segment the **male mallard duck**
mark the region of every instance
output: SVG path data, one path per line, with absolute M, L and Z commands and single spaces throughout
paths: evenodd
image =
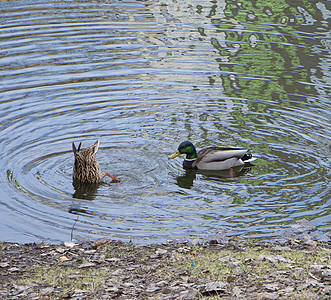
M 189 141 L 184 141 L 179 145 L 178 150 L 169 158 L 171 159 L 175 158 L 182 154 L 186 154 L 183 165 L 186 168 L 192 169 L 207 170 L 212 170 L 217 171 L 230 169 L 230 168 L 243 165 L 246 163 L 254 161 L 257 158 L 253 158 L 251 153 L 246 153 L 252 149 L 245 148 L 225 147 L 210 147 L 200 150 L 197 154 L 195 146 Z
M 102 172 L 97 159 L 96 154 L 98 150 L 100 141 L 98 139 L 95 144 L 85 149 L 80 149 L 81 143 L 79 145 L 77 150 L 74 143 L 72 144 L 75 160 L 73 171 L 73 179 L 81 182 L 90 183 L 98 183 L 102 181 L 105 176 L 108 176 L 114 180 L 114 181 L 118 182 L 121 180 L 106 172 L 106 173 Z

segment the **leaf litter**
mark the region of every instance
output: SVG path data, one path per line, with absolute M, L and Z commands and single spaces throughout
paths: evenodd
M 224 242 L 216 239 L 205 242 L 177 243 L 172 241 L 159 245 L 138 245 L 103 238 L 95 241 L 87 241 L 80 243 L 66 243 L 62 245 L 42 244 L 30 244 L 0 243 L 0 295 L 6 299 L 178 299 L 331 299 L 331 244 L 328 240 L 315 242 L 292 239 L 280 242 L 269 242 L 235 239 Z

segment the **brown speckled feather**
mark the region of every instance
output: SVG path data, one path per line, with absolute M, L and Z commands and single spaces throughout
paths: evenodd
M 85 149 L 80 150 L 81 143 L 77 150 L 74 144 L 72 144 L 75 160 L 73 171 L 73 179 L 88 183 L 97 183 L 102 181 L 105 175 L 106 174 L 102 172 L 98 162 L 96 154 L 98 150 L 100 141 L 98 140 L 95 144 Z

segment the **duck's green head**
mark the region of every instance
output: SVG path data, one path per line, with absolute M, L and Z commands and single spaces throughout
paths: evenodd
M 197 157 L 197 155 L 195 147 L 190 141 L 184 141 L 179 145 L 178 150 L 169 158 L 171 159 L 175 158 L 182 154 L 186 154 L 186 159 L 190 160 L 192 159 L 196 159 Z

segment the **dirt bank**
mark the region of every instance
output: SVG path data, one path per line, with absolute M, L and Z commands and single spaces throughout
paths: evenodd
M 292 240 L 284 242 L 261 242 L 249 240 L 235 240 L 223 243 L 213 240 L 202 244 L 194 243 L 175 244 L 169 243 L 161 245 L 143 246 L 103 239 L 75 245 L 69 243 L 64 245 L 0 243 L 0 291 L 1 299 L 168 299 L 316 299 L 331 299 L 331 244 L 327 242 Z

